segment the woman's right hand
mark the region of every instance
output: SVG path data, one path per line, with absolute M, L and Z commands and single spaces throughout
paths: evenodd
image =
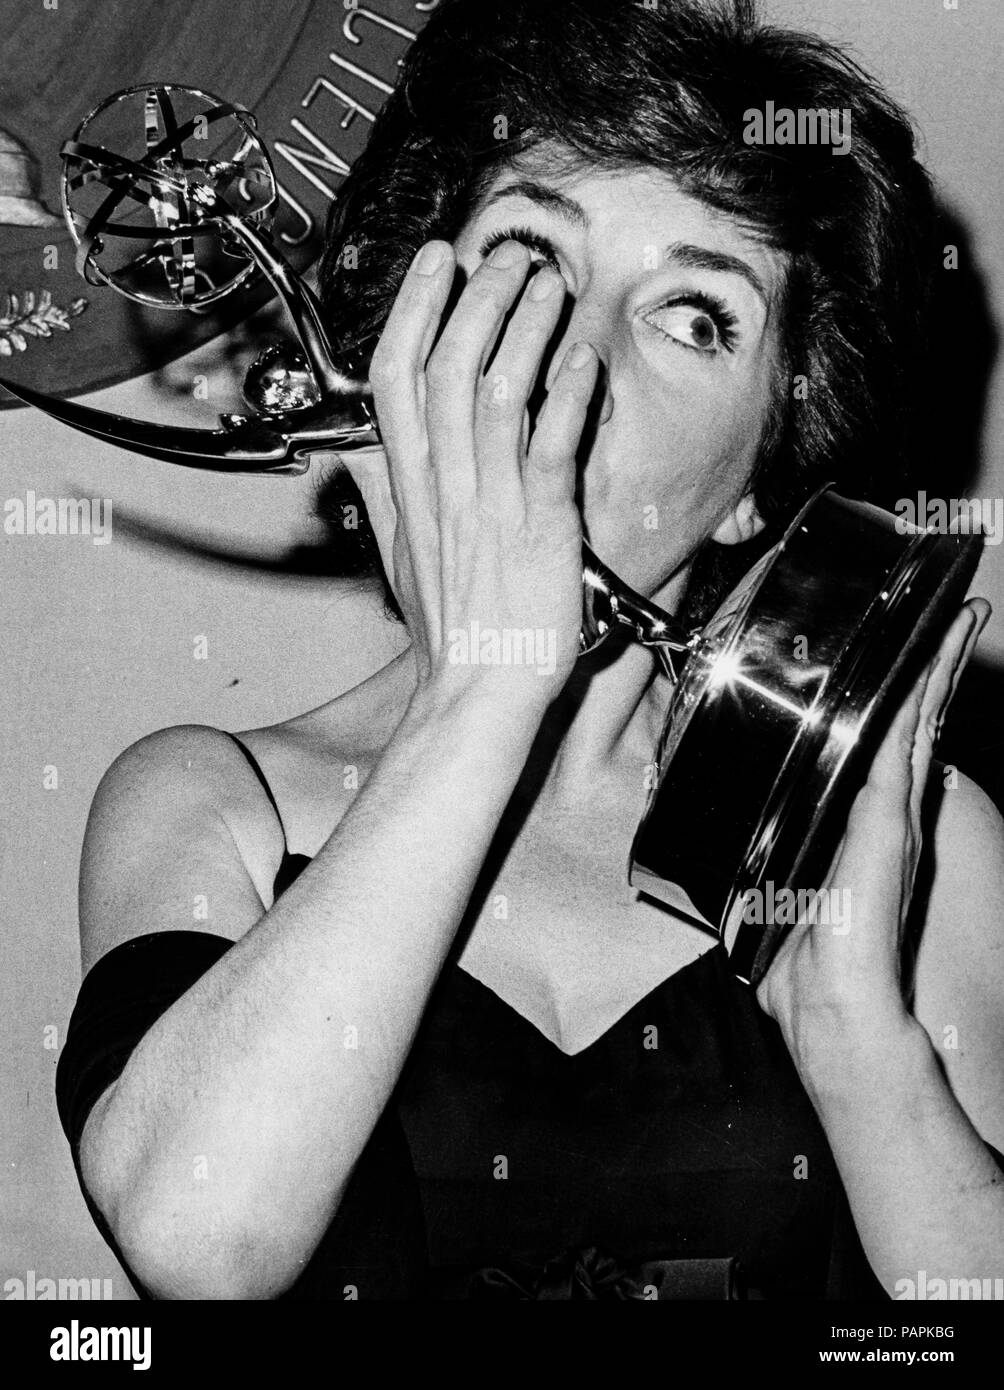
M 575 501 L 577 448 L 596 381 L 598 354 L 587 344 L 573 344 L 556 373 L 530 439 L 528 404 L 564 302 L 565 284 L 557 269 L 544 265 L 527 284 L 530 254 L 520 243 L 505 241 L 473 272 L 440 334 L 440 327 L 454 281 L 456 261 L 450 244 L 435 240 L 422 247 L 403 282 L 374 355 L 370 375 L 396 517 L 390 571 L 416 654 L 419 688 L 440 690 L 451 697 L 485 689 L 507 700 L 546 704 L 564 684 L 576 660 L 582 612 L 582 528 Z

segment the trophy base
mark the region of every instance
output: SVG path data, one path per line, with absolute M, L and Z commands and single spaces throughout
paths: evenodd
M 900 529 L 893 515 L 824 490 L 810 501 L 775 549 L 765 556 L 722 605 L 690 656 L 670 706 L 659 747 L 659 776 L 632 847 L 630 883 L 671 907 L 688 902 L 687 915 L 706 922 L 723 941 L 736 976 L 754 986 L 762 979 L 787 931 L 797 922 L 841 933 L 849 929 L 843 887 L 826 881 L 853 797 L 865 781 L 872 757 L 895 712 L 964 601 L 982 551 L 982 536 Z

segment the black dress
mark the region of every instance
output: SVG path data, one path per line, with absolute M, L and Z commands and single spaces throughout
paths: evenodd
M 585 1050 L 568 1057 L 493 992 L 455 964 L 448 964 L 433 992 L 399 1083 L 355 1169 L 337 1214 L 286 1299 L 609 1298 L 613 1299 L 754 1297 L 792 1299 L 884 1297 L 860 1250 L 828 1143 L 775 1024 L 731 973 L 723 949 L 716 947 L 656 987 Z M 144 1031 L 233 945 L 203 932 L 145 934 L 112 950 L 93 967 L 82 985 L 57 1072 L 57 1102 L 79 1172 L 78 1143 L 91 1105 L 122 1070 Z M 309 860 L 286 853 L 275 884 L 278 895 Z M 85 1189 L 94 1220 L 113 1249 L 115 1242 Z

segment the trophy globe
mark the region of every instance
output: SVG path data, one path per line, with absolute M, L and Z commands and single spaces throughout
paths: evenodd
M 92 111 L 63 146 L 61 191 L 64 214 L 77 248 L 76 269 L 91 285 L 105 284 L 137 303 L 160 308 L 198 311 L 231 293 L 255 272 L 255 262 L 239 231 L 267 233 L 276 206 L 277 186 L 270 159 L 250 111 L 197 89 L 173 84 L 145 84 L 115 93 Z

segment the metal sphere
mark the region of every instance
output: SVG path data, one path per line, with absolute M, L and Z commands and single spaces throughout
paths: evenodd
M 320 393 L 304 353 L 290 343 L 277 343 L 265 348 L 252 363 L 246 374 L 243 385 L 243 397 L 252 408 L 269 412 L 285 411 L 316 403 L 320 398 Z
M 77 248 L 77 270 L 92 284 L 106 284 L 135 302 L 162 308 L 200 309 L 231 293 L 254 272 L 253 260 L 222 225 L 216 210 L 222 206 L 257 229 L 267 229 L 277 202 L 276 180 L 267 149 L 256 132 L 254 117 L 242 108 L 197 89 L 168 84 L 144 85 L 114 93 L 89 114 L 63 147 L 62 201 L 64 214 Z

